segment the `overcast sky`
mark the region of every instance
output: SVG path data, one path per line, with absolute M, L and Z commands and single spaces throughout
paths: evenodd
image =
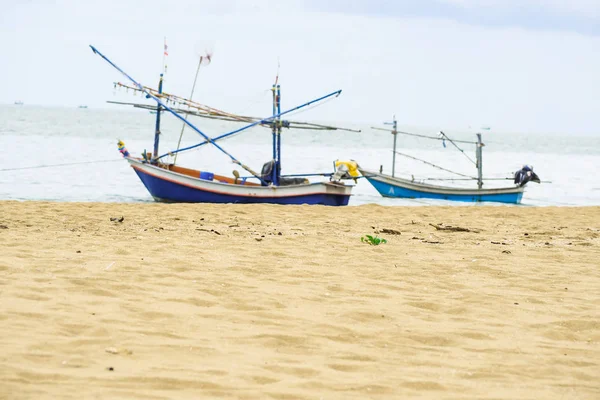
M 395 114 L 403 124 L 461 129 L 488 124 L 498 131 L 600 134 L 600 1 L 596 0 L 303 0 L 196 0 L 160 1 L 104 0 L 100 1 L 48 0 L 2 1 L 0 42 L 2 51 L 0 103 L 10 104 L 19 99 L 26 104 L 107 107 L 106 100 L 141 101 L 125 93 L 113 95 L 112 81 L 123 81 L 123 77 L 87 47 L 91 43 L 144 85 L 155 86 L 162 66 L 163 39 L 166 35 L 169 53 L 165 91 L 189 96 L 198 56 L 208 49 L 214 53 L 212 64 L 201 69 L 194 100 L 233 112 L 269 115 L 268 91 L 279 66 L 284 109 L 337 89 L 344 90 L 340 98 L 302 114 L 302 119 L 379 123 Z

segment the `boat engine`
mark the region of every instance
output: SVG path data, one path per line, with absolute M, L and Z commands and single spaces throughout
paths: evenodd
M 514 183 L 519 186 L 523 186 L 529 182 L 529 181 L 533 182 L 540 183 L 539 177 L 533 171 L 533 167 L 528 165 L 524 165 L 521 170 L 515 172 L 514 179 Z
M 273 183 L 272 179 L 273 175 L 272 174 L 276 164 L 274 160 L 270 160 L 263 164 L 261 172 L 261 177 L 264 183 L 261 184 L 264 186 Z M 284 186 L 306 184 L 310 184 L 309 180 L 305 178 L 293 177 L 285 177 L 279 176 L 279 186 Z

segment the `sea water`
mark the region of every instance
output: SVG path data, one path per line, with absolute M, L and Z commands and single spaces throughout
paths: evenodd
M 0 199 L 5 200 L 34 200 L 98 202 L 149 202 L 153 200 L 135 173 L 117 150 L 117 141 L 122 139 L 131 154 L 140 155 L 144 150 L 152 152 L 156 116 L 145 110 L 125 108 L 114 109 L 66 108 L 19 105 L 0 105 Z M 484 187 L 514 186 L 509 178 L 525 164 L 531 165 L 542 180 L 542 184 L 528 183 L 521 205 L 538 206 L 583 206 L 600 205 L 600 135 L 548 134 L 501 133 L 483 130 L 483 176 L 494 180 L 486 181 Z M 332 173 L 334 160 L 355 160 L 361 167 L 391 174 L 393 136 L 387 132 L 370 129 L 370 124 L 351 124 L 337 120 L 336 125 L 358 129 L 362 132 L 298 130 L 284 129 L 282 135 L 282 174 Z M 459 151 L 452 143 L 426 139 L 398 134 L 397 151 L 475 178 L 475 145 L 456 143 L 463 151 Z M 255 127 L 220 142 L 221 146 L 235 158 L 259 172 L 263 164 L 272 158 L 271 132 L 268 128 Z M 243 176 L 248 174 L 215 147 L 207 145 L 178 155 L 176 164 L 232 177 L 234 168 Z M 395 175 L 435 184 L 477 187 L 475 181 L 448 181 L 443 179 L 462 178 L 402 155 L 396 155 Z M 365 179 L 358 179 L 349 205 L 357 205 L 371 203 L 394 206 L 421 205 L 466 205 L 470 203 L 422 199 L 393 199 L 381 197 Z M 170 115 L 163 115 L 161 142 L 161 154 L 177 148 L 183 124 Z M 237 123 L 191 117 L 191 121 L 213 138 L 243 125 Z M 188 128 L 183 131 L 180 147 L 189 146 L 203 141 L 201 136 Z M 459 140 L 476 141 L 475 130 L 466 129 L 462 131 L 445 131 L 449 137 Z M 436 130 L 423 127 L 411 128 L 400 126 L 404 130 L 431 136 L 438 134 Z

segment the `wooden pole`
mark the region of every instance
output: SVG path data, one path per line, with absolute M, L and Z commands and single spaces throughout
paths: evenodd
M 160 124 L 161 114 L 162 108 L 160 104 L 158 104 L 156 110 L 157 112 L 155 130 L 155 137 L 154 142 L 153 155 L 152 159 L 157 159 L 158 155 L 160 135 Z M 159 82 L 158 91 L 159 95 L 162 94 L 163 80 L 163 75 L 161 72 Z
M 483 184 L 482 173 L 482 147 L 485 145 L 482 143 L 481 134 L 477 132 L 477 138 L 476 155 L 476 159 L 477 163 L 476 164 L 478 172 L 478 189 L 482 189 Z
M 392 177 L 396 176 L 395 175 L 396 152 L 397 136 L 397 121 L 395 116 L 394 114 L 393 125 L 393 129 L 392 134 L 394 135 L 393 146 L 393 152 L 392 171 Z

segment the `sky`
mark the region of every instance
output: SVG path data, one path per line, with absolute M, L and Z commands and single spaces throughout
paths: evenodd
M 340 97 L 299 114 L 296 119 L 377 124 L 395 115 L 403 125 L 456 129 L 486 125 L 497 131 L 581 134 L 600 135 L 600 0 L 327 0 L 180 0 L 175 2 L 119 0 L 87 1 L 61 0 L 0 0 L 4 9 L 0 18 L 0 44 L 3 52 L 0 74 L 4 81 L 0 93 L 1 105 L 21 100 L 27 105 L 113 107 L 105 101 L 144 101 L 125 92 L 114 93 L 113 82 L 126 79 L 88 48 L 91 44 L 142 84 L 156 86 L 162 67 L 165 36 L 168 47 L 165 91 L 189 97 L 199 56 L 209 51 L 214 55 L 211 64 L 201 67 L 194 96 L 195 101 L 232 112 L 270 116 L 269 89 L 278 73 L 282 89 L 282 109 L 292 107 L 338 89 L 343 91 Z

